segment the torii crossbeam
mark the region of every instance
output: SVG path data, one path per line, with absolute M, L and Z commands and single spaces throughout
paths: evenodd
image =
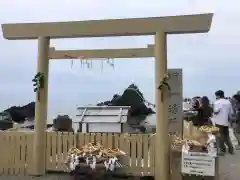
M 3 37 L 10 40 L 31 39 L 38 39 L 38 72 L 44 74 L 46 80 L 44 87 L 40 91 L 41 98 L 39 102 L 36 97 L 35 118 L 36 124 L 33 149 L 34 159 L 35 162 L 34 167 L 36 176 L 45 174 L 45 143 L 46 139 L 45 126 L 47 117 L 48 81 L 49 59 L 49 46 L 50 38 L 66 38 L 89 37 L 127 36 L 155 35 L 155 86 L 156 120 L 156 142 L 155 175 L 155 180 L 169 180 L 169 160 L 168 158 L 169 148 L 168 144 L 161 144 L 168 139 L 168 133 L 167 108 L 168 92 L 157 88 L 167 72 L 167 60 L 166 55 L 167 51 L 166 44 L 166 34 L 173 34 L 198 33 L 205 33 L 210 30 L 213 14 L 209 13 L 207 14 L 187 15 L 163 17 L 141 18 L 102 20 L 80 21 L 75 22 L 31 23 L 3 24 L 2 27 Z
M 128 58 L 145 58 L 154 57 L 154 48 L 155 47 L 152 46 L 145 48 L 134 48 L 114 49 L 101 49 L 81 50 L 57 50 L 53 47 L 50 48 L 49 55 L 49 59 L 54 60 L 74 59 L 83 59 L 96 60 L 107 59 L 111 59 L 122 58 L 120 59 L 125 60 Z

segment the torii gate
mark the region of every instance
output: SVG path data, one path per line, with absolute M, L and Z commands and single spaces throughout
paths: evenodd
M 45 78 L 44 87 L 39 90 L 40 96 L 41 98 L 36 97 L 35 118 L 36 123 L 33 148 L 33 158 L 35 162 L 35 175 L 45 175 L 45 143 L 46 139 L 45 126 L 47 118 L 48 81 L 49 61 L 49 44 L 51 38 L 73 38 L 96 37 L 123 36 L 155 35 L 155 82 L 156 124 L 156 145 L 157 153 L 155 175 L 155 179 L 160 180 L 169 180 L 168 161 L 168 146 L 162 146 L 162 142 L 168 139 L 168 135 L 167 106 L 166 100 L 168 91 L 164 88 L 161 89 L 157 88 L 164 79 L 167 71 L 167 60 L 166 55 L 167 51 L 166 44 L 166 34 L 173 34 L 198 33 L 205 33 L 210 30 L 213 14 L 209 13 L 207 14 L 188 15 L 161 17 L 142 18 L 122 19 L 98 20 L 67 22 L 30 23 L 4 24 L 2 26 L 3 37 L 10 40 L 38 39 L 38 66 L 37 71 L 43 74 Z

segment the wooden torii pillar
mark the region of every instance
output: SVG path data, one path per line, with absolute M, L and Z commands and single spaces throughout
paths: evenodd
M 45 132 L 45 126 L 47 118 L 47 102 L 49 59 L 49 42 L 50 38 L 69 38 L 98 37 L 121 36 L 132 36 L 155 35 L 155 90 L 156 116 L 157 120 L 156 125 L 156 149 L 155 180 L 169 180 L 168 165 L 169 164 L 168 157 L 169 150 L 168 147 L 168 124 L 166 116 L 167 112 L 166 113 L 167 104 L 165 100 L 167 97 L 167 92 L 157 88 L 167 72 L 166 45 L 166 34 L 173 34 L 198 33 L 205 33 L 210 30 L 213 14 L 208 14 L 186 15 L 162 17 L 141 18 L 123 19 L 99 20 L 67 22 L 29 23 L 7 24 L 3 24 L 2 27 L 3 37 L 10 40 L 38 39 L 38 72 L 44 73 L 45 79 L 45 87 L 40 89 L 41 100 L 37 100 L 35 110 L 36 115 L 35 118 L 36 123 L 34 140 L 33 157 L 35 162 L 34 167 L 35 171 L 35 175 L 45 175 L 45 147 L 46 143 Z

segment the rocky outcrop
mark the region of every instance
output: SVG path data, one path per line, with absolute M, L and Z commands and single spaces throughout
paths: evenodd
M 129 125 L 137 125 L 142 133 L 144 128 L 141 124 L 146 118 L 148 116 L 155 113 L 152 108 L 150 108 L 146 106 L 146 102 L 142 93 L 139 89 L 135 84 L 131 84 L 125 89 L 122 95 L 116 94 L 112 96 L 114 97 L 110 100 L 102 102 L 97 104 L 97 106 L 130 106 L 130 108 L 128 114 L 128 119 L 127 121 Z
M 145 104 L 145 102 L 146 102 L 142 93 L 139 89 L 135 84 L 132 84 L 125 89 L 122 95 L 115 94 L 112 99 L 112 100 L 105 101 L 97 104 L 99 106 L 105 106 L 103 105 L 110 106 L 129 106 L 131 107 L 129 111 L 129 116 L 138 116 L 147 115 L 155 113 L 152 109 L 147 107 Z
M 8 113 L 10 117 L 9 116 L 10 120 L 11 120 L 18 123 L 23 123 L 26 119 L 31 120 L 33 120 L 35 115 L 35 102 L 32 102 L 28 104 L 23 106 L 13 106 L 3 111 L 3 112 L 7 112 Z
M 53 130 L 57 131 L 66 132 L 74 132 L 74 131 L 72 127 L 72 119 L 67 115 L 58 115 L 53 121 Z

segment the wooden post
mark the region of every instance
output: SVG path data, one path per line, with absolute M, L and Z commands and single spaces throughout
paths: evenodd
M 156 114 L 156 148 L 155 153 L 156 151 L 155 160 L 156 163 L 155 168 L 155 179 L 158 180 L 169 180 L 170 176 L 169 167 L 170 159 L 168 130 L 169 123 L 168 120 L 168 90 L 166 86 L 162 92 L 158 87 L 163 77 L 167 72 L 167 59 L 166 34 L 163 32 L 157 32 L 155 36 L 155 92 Z
M 45 81 L 44 84 L 44 88 L 40 90 L 40 100 L 38 100 L 38 95 L 36 94 L 35 116 L 35 130 L 34 134 L 33 151 L 33 156 L 34 168 L 33 175 L 39 176 L 45 174 L 45 163 L 46 141 L 46 134 L 45 132 L 47 116 L 48 90 L 48 83 L 49 61 L 49 48 L 50 38 L 46 37 L 39 37 L 38 40 L 38 55 L 37 72 L 40 72 L 44 74 Z

